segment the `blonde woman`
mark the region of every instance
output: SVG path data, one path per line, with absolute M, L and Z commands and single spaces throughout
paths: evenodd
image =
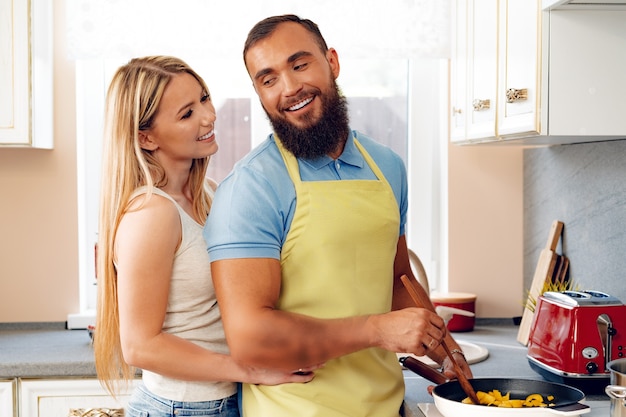
M 276 384 L 287 382 L 309 382 L 313 377 L 312 368 L 301 372 L 275 371 L 239 366 L 229 355 L 211 277 L 209 259 L 202 234 L 202 230 L 211 205 L 215 183 L 204 178 L 210 157 L 218 150 L 215 134 L 216 113 L 206 83 L 186 63 L 174 57 L 155 56 L 135 59 L 118 69 L 109 86 L 106 103 L 102 184 L 98 248 L 98 310 L 94 344 L 98 377 L 111 393 L 115 393 L 118 383 L 132 379 L 136 369 L 142 369 L 142 384 L 135 390 L 126 410 L 126 416 L 183 416 L 188 409 L 195 416 L 239 416 L 236 394 L 236 381 L 251 383 Z

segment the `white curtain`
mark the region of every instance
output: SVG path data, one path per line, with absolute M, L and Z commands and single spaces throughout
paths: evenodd
M 151 54 L 169 54 L 194 58 L 214 58 L 218 64 L 219 59 L 240 59 L 244 41 L 248 31 L 256 22 L 270 15 L 291 13 L 316 21 L 330 46 L 335 47 L 344 58 L 448 58 L 450 34 L 450 0 L 96 0 L 67 0 L 68 39 L 71 58 L 76 59 L 127 57 Z

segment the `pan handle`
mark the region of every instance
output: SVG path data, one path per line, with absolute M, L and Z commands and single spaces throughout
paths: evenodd
M 403 366 L 421 376 L 434 383 L 438 385 L 449 381 L 449 378 L 442 373 L 433 368 L 419 360 L 410 356 L 408 356 L 399 358 L 399 361 Z
M 573 403 L 575 404 L 562 405 L 562 406 L 542 408 L 542 409 L 561 416 L 577 416 L 582 414 L 589 413 L 591 410 L 590 406 L 580 403 Z

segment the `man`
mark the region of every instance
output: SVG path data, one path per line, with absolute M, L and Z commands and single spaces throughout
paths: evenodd
M 314 369 L 315 378 L 307 384 L 286 384 L 278 386 L 243 385 L 243 411 L 245 416 L 275 417 L 312 416 L 357 416 L 398 417 L 405 392 L 402 374 L 395 352 L 411 352 L 417 355 L 427 354 L 452 371 L 439 345 L 444 335 L 452 349 L 459 351 L 440 317 L 424 308 L 415 308 L 399 277 L 405 274 L 415 281 L 410 265 L 404 233 L 407 204 L 407 179 L 404 164 L 397 154 L 348 127 L 347 105 L 336 84 L 340 68 L 337 52 L 327 45 L 315 23 L 291 15 L 271 17 L 260 22 L 250 31 L 244 49 L 244 62 L 275 133 L 243 159 L 219 187 L 205 231 L 212 266 L 213 278 L 232 357 L 246 364 L 305 372 Z M 461 353 L 455 354 L 468 377 L 472 375 Z

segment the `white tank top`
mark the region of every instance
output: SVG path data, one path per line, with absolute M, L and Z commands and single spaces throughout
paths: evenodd
M 227 354 L 228 350 L 211 276 L 210 263 L 205 241 L 202 234 L 203 226 L 198 223 L 179 206 L 174 199 L 160 189 L 154 189 L 154 193 L 171 200 L 179 211 L 182 229 L 182 240 L 179 248 L 175 254 L 167 309 L 163 327 L 164 332 L 183 338 L 211 351 Z M 177 380 L 144 370 L 142 376 L 144 384 L 152 393 L 170 400 L 192 402 L 217 400 L 233 395 L 236 391 L 236 385 L 231 382 L 198 382 Z M 146 193 L 146 188 L 142 187 L 135 192 L 134 196 Z

